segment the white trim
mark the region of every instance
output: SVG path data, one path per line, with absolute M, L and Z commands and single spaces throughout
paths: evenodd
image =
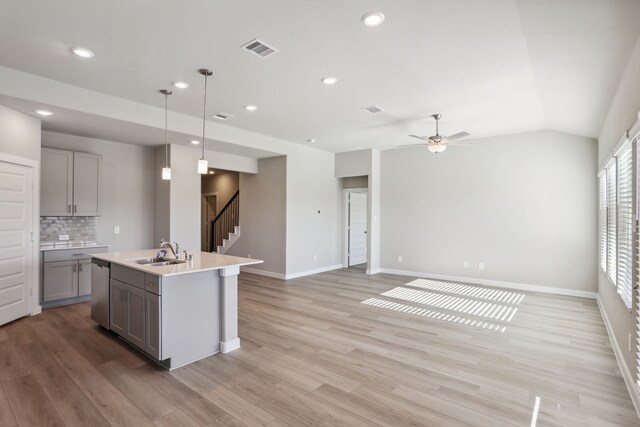
M 379 268 L 377 269 L 367 269 L 365 273 L 368 275 L 374 275 L 379 273 L 384 272 L 385 269 L 381 269 Z
M 533 292 L 537 292 L 563 295 L 595 299 L 597 296 L 597 292 L 582 291 L 564 288 L 555 288 L 536 285 L 477 278 L 457 276 L 444 275 L 412 271 L 400 270 L 381 268 L 379 272 L 384 273 L 441 280 L 476 284 L 504 288 Z
M 597 304 L 605 325 L 619 368 L 628 390 L 637 413 L 640 417 L 640 391 L 636 386 L 630 371 L 628 367 L 625 363 L 622 351 L 619 346 L 608 317 L 602 305 L 599 295 L 596 298 Z
M 241 272 L 243 272 L 265 276 L 283 280 L 288 280 L 311 275 L 325 272 L 344 268 L 342 264 L 333 265 L 311 270 L 288 274 L 277 273 L 248 267 L 241 267 Z
M 0 153 L 0 161 L 32 168 L 33 189 L 32 218 L 32 229 L 33 233 L 32 252 L 32 279 L 31 290 L 30 315 L 36 315 L 41 313 L 42 307 L 40 304 L 40 227 L 40 161 L 15 156 L 3 153 Z
M 240 348 L 240 339 L 241 338 L 237 337 L 227 342 L 220 341 L 220 351 L 223 353 L 228 353 L 232 351 L 236 350 Z
M 284 280 L 286 279 L 284 274 L 254 268 L 248 267 L 241 267 L 240 269 L 241 273 L 243 272 L 253 274 L 265 276 L 274 278 Z
M 343 264 L 337 264 L 328 266 L 296 273 L 288 274 L 285 276 L 285 280 L 289 280 L 292 279 L 311 275 L 325 272 L 343 268 Z

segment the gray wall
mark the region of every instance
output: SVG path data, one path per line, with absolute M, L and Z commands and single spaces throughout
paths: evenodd
M 201 179 L 201 190 L 202 194 L 213 193 L 218 193 L 217 202 L 218 211 L 219 209 L 220 211 L 239 189 L 239 173 L 230 171 L 216 171 L 215 175 L 203 175 Z
M 621 139 L 626 129 L 631 128 L 638 119 L 638 114 L 640 110 L 640 58 L 640 39 L 632 54 L 622 78 L 598 139 L 599 150 L 598 163 L 601 167 L 613 149 Z M 635 360 L 636 345 L 632 345 L 632 351 L 628 351 L 627 344 L 628 336 L 632 335 L 632 343 L 636 340 L 636 313 L 638 309 L 635 296 L 631 312 L 627 310 L 616 290 L 602 270 L 598 266 L 598 293 L 602 308 L 610 322 L 614 336 L 619 345 L 627 367 L 634 379 L 637 371 Z M 595 203 L 592 208 L 595 213 L 599 207 Z
M 597 218 L 596 142 L 590 139 L 549 131 L 482 139 L 476 147 L 452 147 L 438 157 L 422 147 L 384 151 L 381 160 L 382 209 L 381 268 L 526 284 L 591 292 L 596 292 L 597 242 L 596 238 Z M 478 262 L 485 262 L 485 271 L 479 271 Z M 463 268 L 463 261 L 469 261 L 471 267 Z M 403 256 L 403 262 L 397 262 L 397 256 Z
M 171 158 L 172 178 L 170 182 L 170 242 L 178 242 L 181 248 L 190 251 L 198 251 L 201 247 L 201 176 L 197 171 L 197 163 L 201 153 L 191 147 L 173 144 L 171 148 Z
M 341 178 L 342 182 L 342 189 L 361 188 L 368 188 L 368 176 L 365 175 L 363 176 L 347 177 Z
M 155 167 L 153 173 L 155 187 L 154 212 L 154 232 L 153 247 L 159 247 L 161 239 L 168 240 L 171 238 L 170 232 L 170 181 L 166 180 L 162 180 L 161 170 L 165 165 L 166 160 L 165 147 L 159 147 L 155 149 Z M 171 154 L 171 146 L 169 146 L 169 158 Z
M 251 266 L 252 268 L 282 275 L 286 274 L 286 212 L 287 160 L 284 156 L 258 160 L 258 174 L 251 174 L 241 173 L 239 181 L 240 191 L 240 216 L 241 236 L 226 254 L 246 257 L 250 254 L 252 258 L 262 259 L 265 263 Z
M 155 168 L 154 149 L 115 142 L 44 131 L 42 135 L 42 145 L 48 147 L 94 153 L 103 155 L 103 203 L 102 216 L 98 218 L 98 241 L 111 245 L 112 251 L 144 249 L 153 247 L 154 219 L 154 174 Z M 120 228 L 120 234 L 115 235 L 112 228 L 117 224 Z
M 341 198 L 342 192 L 340 180 L 334 177 L 334 153 L 320 152 L 311 153 L 308 149 L 287 155 L 286 223 L 287 231 L 287 243 L 286 247 L 287 259 L 287 276 L 341 265 L 341 227 L 342 223 Z
M 1 105 L 0 106 L 0 153 L 6 154 L 33 160 L 40 161 L 41 155 L 41 121 Z

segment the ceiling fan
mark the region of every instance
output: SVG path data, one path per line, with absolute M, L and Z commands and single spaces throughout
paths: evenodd
M 426 136 L 408 135 L 411 137 L 425 141 L 425 142 L 416 144 L 400 145 L 400 147 L 427 146 L 428 150 L 435 154 L 440 153 L 446 150 L 447 146 L 452 145 L 458 145 L 457 141 L 470 135 L 468 132 L 461 132 L 448 136 L 443 136 L 439 134 L 439 121 L 442 116 L 439 112 L 432 115 L 436 122 L 436 134 L 431 136 Z

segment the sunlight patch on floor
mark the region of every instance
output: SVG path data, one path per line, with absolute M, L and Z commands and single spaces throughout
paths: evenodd
M 417 279 L 404 285 L 381 293 L 381 297 L 410 302 L 411 305 L 380 298 L 371 298 L 361 302 L 363 304 L 470 326 L 503 332 L 507 329 L 502 323 L 509 323 L 514 317 L 518 310 L 518 305 L 524 300 L 525 294 L 519 292 L 427 279 Z M 445 312 L 434 310 L 442 308 Z M 473 319 L 477 317 L 485 319 Z M 446 312 L 455 312 L 450 314 Z
M 463 317 L 459 316 L 421 308 L 404 304 L 397 303 L 385 300 L 374 298 L 370 298 L 370 299 L 363 301 L 362 304 L 383 308 L 415 315 L 427 317 L 436 319 L 470 326 L 484 329 L 493 330 L 499 332 L 504 332 L 507 328 L 501 325 Z
M 429 279 L 417 279 L 404 285 L 408 286 L 455 294 L 465 296 L 470 296 L 476 298 L 483 299 L 510 304 L 517 304 L 521 303 L 526 294 L 511 291 L 463 284 Z

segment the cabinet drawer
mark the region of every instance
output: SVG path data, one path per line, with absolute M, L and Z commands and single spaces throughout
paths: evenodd
M 152 293 L 157 295 L 161 295 L 161 281 L 159 276 L 157 276 L 149 274 L 145 274 L 145 285 L 146 291 L 148 291 Z
M 94 247 L 92 248 L 79 248 L 73 249 L 55 250 L 43 251 L 43 258 L 44 262 L 64 261 L 71 260 L 86 259 L 91 258 L 90 254 L 94 253 L 98 253 L 107 252 L 108 248 L 106 247 Z
M 144 272 L 121 266 L 117 264 L 111 264 L 111 278 L 116 279 L 120 281 L 134 286 L 141 289 L 145 290 L 145 274 Z

